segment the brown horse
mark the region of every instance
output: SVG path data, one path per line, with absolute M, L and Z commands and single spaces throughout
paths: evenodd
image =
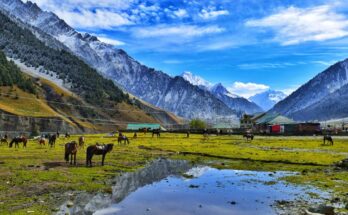
M 79 147 L 84 148 L 85 140 L 84 136 L 80 136 L 78 140 L 79 144 Z
M 15 148 L 19 148 L 19 143 L 23 143 L 23 148 L 26 148 L 27 140 L 27 138 L 23 136 L 19 137 L 17 137 L 13 138 L 9 145 L 10 148 L 12 148 L 13 143 L 15 144 Z
M 71 141 L 73 142 L 66 143 L 65 146 L 65 156 L 64 156 L 67 163 L 69 162 L 69 155 L 71 155 L 70 160 L 70 162 L 71 166 L 74 158 L 74 165 L 76 165 L 76 156 L 78 149 L 78 145 L 76 141 Z
M 331 135 L 325 135 L 323 138 L 323 145 L 327 144 L 326 143 L 327 140 L 330 146 L 331 144 L 333 146 L 334 143 Z
M 39 141 L 38 141 L 40 146 L 42 146 L 43 144 L 43 147 L 46 143 L 46 139 L 44 138 L 40 138 Z
M 92 161 L 93 155 L 102 155 L 102 167 L 104 164 L 104 162 L 106 154 L 112 151 L 113 148 L 113 144 L 106 144 L 108 145 L 101 144 L 103 145 L 96 144 L 98 145 L 93 145 L 88 147 L 87 149 L 86 156 L 86 166 L 92 166 Z
M 129 139 L 127 139 L 129 138 L 124 135 L 120 136 L 118 138 L 118 143 L 119 145 L 122 144 L 122 140 L 124 145 L 125 145 L 130 143 Z

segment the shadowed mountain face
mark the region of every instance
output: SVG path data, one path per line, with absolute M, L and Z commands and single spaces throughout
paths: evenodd
M 235 112 L 220 100 L 214 97 L 211 93 L 194 86 L 180 77 L 173 78 L 162 72 L 147 67 L 141 64 L 132 58 L 125 52 L 110 45 L 101 42 L 95 37 L 88 34 L 81 34 L 77 32 L 54 14 L 49 12 L 42 11 L 37 5 L 30 2 L 24 3 L 19 0 L 0 0 L 0 8 L 20 20 L 39 29 L 55 38 L 71 50 L 75 54 L 106 77 L 111 79 L 125 90 L 142 99 L 154 105 L 186 118 L 204 118 L 208 119 L 218 116 L 230 117 L 235 118 Z M 47 41 L 42 36 L 40 39 Z
M 346 96 L 348 80 L 348 59 L 335 64 L 316 76 L 289 96 L 277 104 L 270 111 L 281 113 L 297 120 L 322 120 L 342 118 L 347 116 L 342 109 L 348 109 L 348 103 L 346 102 Z

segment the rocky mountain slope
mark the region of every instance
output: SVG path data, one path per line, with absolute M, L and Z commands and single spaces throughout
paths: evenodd
M 43 43 L 27 29 L 23 28 L 23 26 L 14 22 L 2 13 L 0 13 L 0 48 L 10 59 L 17 59 L 9 65 L 16 64 L 21 67 L 22 71 L 34 77 L 37 92 L 31 87 L 30 82 L 20 79 L 19 73 L 21 73 L 17 67 L 11 72 L 2 65 L 0 74 L 1 78 L 0 85 L 5 87 L 12 86 L 20 87 L 14 96 L 18 100 L 4 100 L 0 107 L 3 112 L 17 116 L 26 117 L 35 123 L 28 123 L 32 128 L 38 123 L 43 126 L 38 128 L 45 131 L 57 130 L 54 124 L 40 123 L 47 118 L 60 118 L 50 122 L 60 121 L 71 124 L 63 127 L 70 128 L 74 131 L 109 131 L 118 128 L 124 128 L 128 122 L 161 122 L 165 124 L 177 123 L 171 115 L 161 110 L 155 109 L 135 99 L 131 99 L 111 81 L 104 78 L 93 69 L 78 58 L 65 50 L 52 48 Z M 16 94 L 23 94 L 23 98 L 30 97 L 30 101 L 37 99 L 35 113 L 31 111 L 32 105 L 25 106 L 26 102 L 21 99 L 21 96 L 16 96 Z M 3 124 L 2 129 L 12 129 L 23 130 L 23 128 L 17 127 L 12 124 Z M 24 94 L 25 89 L 35 95 L 30 95 Z M 9 73 L 13 75 L 8 79 Z M 146 111 L 141 108 L 146 106 Z M 44 117 L 44 119 L 38 119 L 38 117 Z M 51 114 L 45 115 L 46 112 Z M 152 115 L 156 115 L 155 119 Z
M 259 106 L 264 110 L 267 111 L 274 107 L 275 103 L 276 104 L 285 98 L 286 98 L 286 94 L 280 91 L 270 90 L 257 94 L 249 98 L 249 100 L 255 103 Z
M 79 57 L 106 77 L 110 78 L 121 87 L 132 94 L 156 106 L 172 112 L 180 116 L 188 118 L 213 118 L 216 116 L 226 116 L 235 117 L 235 112 L 228 107 L 222 102 L 209 93 L 204 91 L 199 88 L 192 85 L 180 77 L 171 77 L 164 73 L 142 65 L 131 57 L 123 50 L 116 49 L 112 46 L 101 42 L 95 37 L 88 34 L 81 34 L 77 32 L 54 14 L 49 12 L 42 11 L 37 5 L 30 2 L 24 3 L 19 0 L 0 0 L 0 8 L 7 13 L 16 18 L 50 35 L 70 49 L 75 55 Z M 47 42 L 44 37 L 39 37 L 42 41 Z
M 330 119 L 339 118 L 345 115 L 343 109 L 348 107 L 345 102 L 346 94 L 345 95 L 348 82 L 348 61 L 347 59 L 331 66 L 327 69 L 316 76 L 286 98 L 277 104 L 271 110 L 288 116 L 295 119 L 302 120 L 309 120 Z
M 197 86 L 202 89 L 209 92 L 214 95 L 214 96 L 225 104 L 230 108 L 237 111 L 237 112 L 239 116 L 243 114 L 243 113 L 252 114 L 257 112 L 261 112 L 263 111 L 259 106 L 252 102 L 251 102 L 244 98 L 237 95 L 233 94 L 226 89 L 221 83 L 214 85 L 200 77 L 195 75 L 190 72 L 184 72 L 181 76 L 186 80 L 192 84 Z

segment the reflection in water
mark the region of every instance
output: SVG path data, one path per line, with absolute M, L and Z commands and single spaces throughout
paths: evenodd
M 278 178 L 289 174 L 288 172 L 279 172 L 275 173 L 250 171 L 226 170 L 219 170 L 208 167 L 190 167 L 189 163 L 185 161 L 162 160 L 164 159 L 153 162 L 143 169 L 134 173 L 126 173 L 121 176 L 116 178 L 112 196 L 97 195 L 83 202 L 69 211 L 73 214 L 84 214 L 109 215 L 113 214 L 126 215 L 150 214 L 153 215 L 183 215 L 194 214 L 209 215 L 213 214 L 222 215 L 232 214 L 236 215 L 263 214 L 276 214 L 274 210 L 270 205 L 279 200 L 310 199 L 306 192 L 321 194 L 318 190 L 303 187 L 288 185 L 282 182 L 277 181 Z M 185 172 L 190 175 L 194 178 L 184 178 L 180 175 Z

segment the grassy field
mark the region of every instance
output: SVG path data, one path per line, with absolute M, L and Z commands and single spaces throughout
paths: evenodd
M 348 140 L 336 138 L 334 146 L 322 146 L 321 137 L 258 137 L 252 142 L 247 142 L 240 136 L 212 136 L 205 140 L 199 135 L 193 135 L 188 139 L 185 134 L 162 134 L 162 138 L 151 138 L 150 134 L 146 135 L 139 133 L 137 139 L 131 139 L 131 144 L 126 146 L 119 146 L 115 144 L 114 150 L 106 157 L 106 166 L 100 167 L 100 157 L 94 157 L 94 168 L 85 168 L 85 150 L 81 149 L 78 154 L 78 166 L 69 166 L 63 159 L 63 147 L 65 142 L 78 139 L 76 135 L 68 139 L 60 138 L 57 143 L 55 148 L 51 149 L 46 146 L 39 146 L 36 141 L 30 141 L 26 149 L 21 148 L 17 149 L 0 146 L 0 208 L 1 214 L 26 214 L 31 210 L 38 214 L 50 214 L 62 201 L 57 194 L 69 191 L 110 192 L 110 179 L 116 176 L 119 172 L 133 171 L 143 166 L 149 161 L 158 157 L 169 157 L 177 159 L 187 159 L 193 162 L 206 163 L 218 168 L 225 168 L 272 171 L 281 170 L 295 171 L 300 173 L 283 179 L 289 182 L 303 184 L 310 184 L 331 191 L 335 197 L 345 198 L 348 191 L 348 172 L 339 170 L 333 167 L 333 164 L 348 157 Z M 98 143 L 116 143 L 115 138 L 104 135 L 85 135 L 87 145 Z M 133 134 L 127 134 L 130 138 Z

